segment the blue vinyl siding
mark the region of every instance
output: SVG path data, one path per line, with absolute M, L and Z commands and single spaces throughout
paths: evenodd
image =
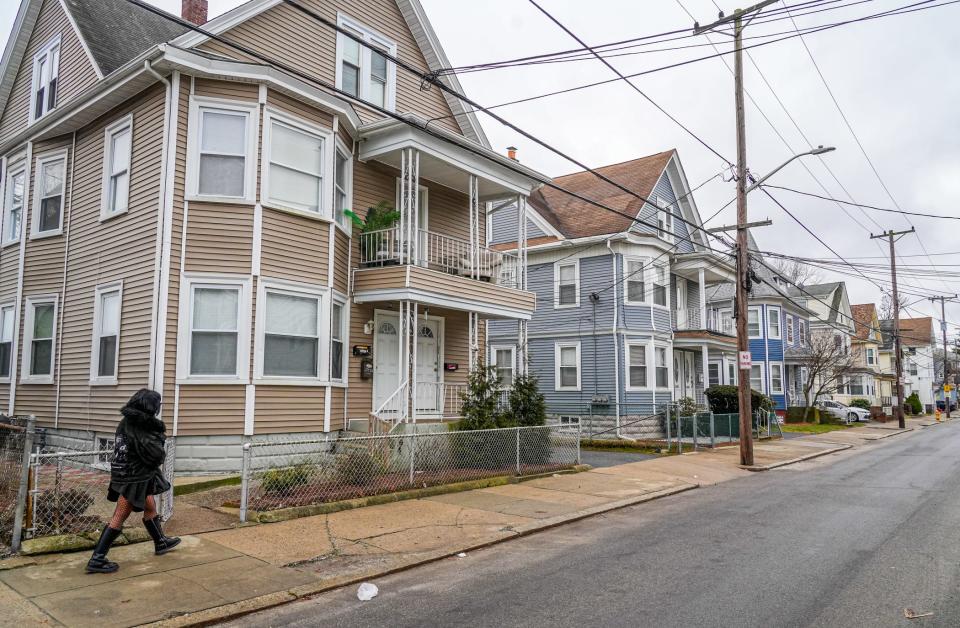
M 541 391 L 547 403 L 548 413 L 571 413 L 588 411 L 594 395 L 608 395 L 612 405 L 616 397 L 615 364 L 611 358 L 614 351 L 614 345 L 612 333 L 596 336 L 544 338 L 534 338 L 529 341 L 531 371 L 538 377 Z M 581 389 L 577 391 L 555 391 L 555 350 L 556 342 L 580 341 Z
M 689 241 L 689 226 L 679 218 L 682 213 L 676 203 L 677 199 L 674 193 L 667 174 L 664 172 L 653 189 L 649 197 L 652 202 L 658 197 L 670 205 L 669 209 L 674 215 L 674 233 L 676 237 L 678 253 L 688 253 L 694 251 L 694 247 Z M 640 220 L 651 225 L 635 223 L 631 229 L 643 233 L 653 233 L 657 230 L 651 226 L 657 224 L 657 208 L 646 202 L 642 207 L 640 213 Z
M 517 207 L 515 203 L 496 210 L 491 217 L 492 225 L 490 239 L 490 244 L 496 244 L 510 242 L 516 242 L 518 222 L 517 217 Z M 527 223 L 527 235 L 528 239 L 545 236 L 547 234 L 534 224 L 534 222 L 528 218 Z M 527 212 L 536 211 L 528 206 Z
M 554 308 L 554 263 L 530 264 L 528 282 L 529 289 L 537 294 L 537 307 L 528 328 L 530 334 L 545 332 L 568 333 L 581 333 L 612 328 L 614 291 L 609 289 L 601 293 L 599 300 L 595 303 L 590 300 L 590 293 L 608 287 L 612 282 L 612 259 L 610 255 L 581 258 L 579 262 L 580 290 L 578 307 Z

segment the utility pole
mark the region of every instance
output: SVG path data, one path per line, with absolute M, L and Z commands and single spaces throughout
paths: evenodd
M 932 297 L 927 298 L 932 302 L 939 300 L 941 304 L 941 326 L 943 346 L 943 370 L 942 389 L 944 396 L 946 418 L 951 418 L 950 409 L 950 402 L 946 387 L 948 380 L 948 365 L 949 363 L 947 337 L 947 325 L 945 317 L 945 302 L 948 300 L 957 299 L 957 294 Z
M 902 347 L 900 331 L 900 309 L 896 270 L 895 247 L 896 237 L 915 232 L 915 227 L 907 231 L 895 232 L 891 230 L 879 235 L 870 234 L 871 239 L 885 238 L 889 240 L 893 299 L 894 331 L 895 364 L 896 386 L 898 403 L 895 408 L 899 429 L 905 429 L 903 376 L 902 353 Z
M 699 34 L 733 22 L 735 98 L 737 142 L 737 235 L 736 266 L 737 274 L 735 308 L 739 370 L 738 389 L 740 463 L 745 466 L 752 466 L 754 462 L 750 376 L 752 363 L 748 339 L 748 307 L 750 274 L 748 249 L 747 176 L 742 47 L 742 34 L 745 27 L 744 17 L 749 15 L 747 24 L 765 7 L 777 0 L 764 0 L 744 10 L 736 10 L 732 16 L 726 17 L 721 13 L 718 20 L 704 27 L 694 24 L 694 33 Z

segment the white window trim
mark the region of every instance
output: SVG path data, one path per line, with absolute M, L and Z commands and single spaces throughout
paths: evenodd
M 783 336 L 783 322 L 780 308 L 768 306 L 766 309 L 767 311 L 767 329 L 768 339 L 775 340 L 781 340 Z M 777 332 L 774 336 L 771 329 L 771 323 L 774 319 L 774 311 L 777 323 Z
M 675 240 L 675 234 L 674 230 L 676 217 L 671 210 L 671 205 L 658 196 L 654 198 L 657 208 L 657 235 L 666 242 L 673 244 Z M 661 233 L 659 225 L 661 216 L 665 217 L 664 223 L 668 223 L 665 230 Z
M 388 55 L 396 58 L 398 49 L 397 44 L 388 38 L 358 21 L 338 11 L 337 18 L 337 26 L 355 31 L 366 42 L 386 51 Z M 369 82 L 370 84 L 371 52 L 368 45 L 360 44 L 360 66 L 358 82 L 358 97 L 370 103 Z M 394 112 L 396 105 L 397 77 L 396 64 L 388 59 L 386 63 L 387 75 L 384 98 L 384 108 Z M 347 36 L 338 32 L 336 46 L 336 62 L 335 83 L 336 89 L 342 89 L 342 66 L 344 53 L 343 42 Z
M 506 350 L 510 351 L 510 359 L 511 381 L 514 381 L 517 375 L 516 360 L 516 345 L 507 345 L 499 344 L 490 346 L 490 352 L 488 358 L 488 363 L 499 371 L 500 367 L 496 361 L 497 352 Z
M 785 394 L 784 382 L 785 376 L 784 364 L 778 362 L 778 363 L 770 363 L 770 395 L 780 395 Z M 774 389 L 774 380 L 773 373 L 774 367 L 778 367 L 780 371 L 780 389 Z
M 133 157 L 133 117 L 131 113 L 107 126 L 104 131 L 103 169 L 102 173 L 100 222 L 125 214 L 129 211 L 129 203 L 130 189 L 132 185 Z M 112 152 L 112 138 L 116 135 L 128 130 L 130 134 L 130 154 L 128 158 L 128 164 L 127 175 L 128 179 L 127 194 L 124 204 L 124 209 L 117 211 L 111 211 L 110 204 L 110 182 L 112 173 L 111 168 L 114 156 Z
M 331 293 L 329 287 L 275 279 L 263 279 L 258 283 L 254 357 L 254 382 L 261 384 L 281 385 L 320 386 L 329 384 L 329 358 L 330 336 L 329 332 L 331 319 L 330 311 Z M 319 298 L 318 317 L 318 364 L 316 377 L 272 376 L 263 374 L 266 325 L 266 304 L 268 291 L 293 296 Z
M 651 389 L 651 375 L 655 379 L 655 354 L 650 341 L 641 341 L 628 339 L 626 343 L 626 350 L 624 351 L 626 380 L 625 381 L 625 390 L 630 391 L 643 391 Z M 630 361 L 630 347 L 643 347 L 645 356 L 646 380 L 644 386 L 634 386 L 631 384 L 630 371 L 631 366 Z
M 1 303 L 0 304 L 0 326 L 2 326 L 2 311 L 8 309 L 9 309 L 13 318 L 13 336 L 11 342 L 11 349 L 9 371 L 12 374 L 14 370 L 13 366 L 14 354 L 13 350 L 17 342 L 17 322 L 16 301 L 12 299 Z M 10 383 L 11 379 L 10 375 L 5 377 L 0 377 L 0 383 Z
M 555 358 L 554 362 L 555 366 L 555 391 L 580 391 L 582 383 L 581 344 L 579 341 L 563 341 L 555 343 Z M 561 348 L 575 348 L 576 352 L 577 376 L 577 383 L 575 387 L 571 386 L 561 386 L 561 379 L 560 363 L 561 355 Z
M 807 334 L 808 332 L 807 326 L 804 320 L 799 320 L 797 334 L 798 332 L 798 344 L 805 346 L 808 342 Z
M 665 311 L 671 311 L 673 302 L 670 277 L 671 279 L 671 274 L 669 266 L 665 264 L 654 264 L 650 263 L 646 267 L 649 271 L 649 279 L 646 280 L 648 287 L 647 293 L 649 296 L 649 305 L 654 308 L 658 308 Z M 666 304 L 662 305 L 655 303 L 654 290 L 655 285 L 661 285 L 656 282 L 656 274 L 658 268 L 662 268 L 664 272 L 664 282 L 665 300 Z
M 350 302 L 349 298 L 337 291 L 332 291 L 331 304 L 337 304 L 342 307 L 341 332 L 341 341 L 343 345 L 342 360 L 343 360 L 342 371 L 343 377 L 335 380 L 330 371 L 330 386 L 346 387 L 348 385 L 349 365 Z M 331 306 L 327 329 L 332 329 L 332 308 Z M 329 340 L 328 344 L 332 349 L 332 334 Z M 332 360 L 332 351 L 330 354 Z
M 747 310 L 747 325 L 748 339 L 760 339 L 764 338 L 764 318 L 760 307 L 749 307 Z M 759 335 L 750 335 L 749 313 L 753 311 L 757 312 Z
M 333 202 L 334 135 L 331 129 L 325 128 L 284 112 L 268 107 L 264 113 L 263 143 L 261 165 L 261 206 L 315 219 L 329 221 L 333 219 L 331 207 Z M 285 204 L 279 201 L 270 199 L 270 178 L 272 125 L 274 121 L 289 126 L 301 132 L 318 137 L 323 141 L 323 152 L 321 168 L 321 187 L 318 213 Z
M 578 308 L 580 305 L 580 259 L 576 259 L 569 261 L 565 260 L 554 263 L 554 309 L 559 309 Z M 560 304 L 560 267 L 574 266 L 575 270 L 575 301 L 571 304 Z
M 68 185 L 73 183 L 69 179 L 68 149 L 61 149 L 38 155 L 35 159 L 34 171 L 34 190 L 30 220 L 30 239 L 33 240 L 62 235 L 63 231 L 64 216 L 67 204 Z M 40 183 L 43 165 L 63 159 L 64 165 L 64 177 L 59 216 L 59 228 L 41 232 L 39 230 L 39 215 L 42 199 L 40 188 Z
M 95 287 L 94 308 L 94 318 L 93 322 L 90 373 L 90 382 L 91 386 L 110 385 L 118 384 L 120 347 L 122 331 L 123 297 L 123 280 L 113 282 Z M 116 373 L 112 376 L 104 377 L 98 376 L 100 351 L 100 338 L 98 334 L 102 320 L 102 310 L 101 303 L 103 295 L 116 292 L 120 301 L 120 315 L 118 319 L 119 325 L 115 350 L 115 363 Z
M 794 344 L 795 340 L 794 318 L 788 314 L 786 317 L 786 340 L 788 344 Z
M 654 344 L 653 351 L 653 386 L 656 391 L 673 391 L 673 353 L 672 349 L 669 345 L 661 344 Z M 666 355 L 667 381 L 667 386 L 658 386 L 656 380 L 656 371 L 657 367 L 656 360 L 656 353 L 657 349 L 666 349 Z
M 254 204 L 256 200 L 256 186 L 257 150 L 259 138 L 259 106 L 257 102 L 232 100 L 197 96 L 192 96 L 190 100 L 190 112 L 187 143 L 187 201 L 220 202 L 238 204 Z M 244 194 L 238 197 L 233 197 L 218 195 L 200 195 L 199 190 L 199 167 L 200 161 L 201 109 L 208 109 L 247 114 L 247 121 L 245 155 Z
M 34 55 L 32 64 L 31 87 L 29 118 L 29 125 L 44 117 L 56 108 L 56 103 L 39 118 L 35 117 L 37 91 L 39 87 L 38 82 L 37 68 L 40 58 L 46 55 L 55 48 L 60 48 L 60 55 L 58 56 L 57 79 L 57 98 L 59 98 L 60 87 L 59 74 L 59 58 L 62 58 L 63 51 L 61 46 L 62 40 L 61 35 L 59 33 L 50 40 L 39 50 Z
M 228 385 L 249 383 L 250 320 L 252 282 L 250 276 L 195 273 L 184 273 L 182 276 L 179 299 L 177 366 L 177 384 L 211 384 Z M 227 288 L 232 287 L 239 288 L 238 313 L 237 372 L 233 375 L 194 375 L 190 373 L 193 305 L 192 294 L 195 287 Z
M 353 154 L 351 150 L 339 136 L 335 134 L 334 150 L 342 152 L 346 157 L 347 170 L 345 177 L 346 190 L 345 190 L 348 208 L 353 209 Z M 331 202 L 331 214 L 336 209 L 332 206 L 336 198 L 336 153 L 334 151 L 331 170 L 331 187 L 332 191 Z M 330 215 L 335 225 L 340 229 L 348 236 L 352 236 L 352 219 L 346 217 L 344 223 L 346 224 L 341 224 L 336 220 L 336 216 Z
M 24 384 L 53 384 L 57 360 L 57 324 L 59 313 L 58 295 L 53 294 L 37 295 L 26 297 L 25 310 L 21 367 L 20 376 L 20 382 Z M 30 375 L 30 369 L 32 351 L 34 316 L 34 306 L 48 304 L 53 303 L 54 310 L 51 358 L 51 371 L 49 375 Z
M 624 287 L 623 292 L 624 303 L 628 305 L 646 305 L 652 295 L 651 291 L 652 287 L 647 281 L 647 277 L 649 261 L 648 258 L 633 256 L 623 256 L 623 261 L 622 270 Z M 644 284 L 644 288 L 642 300 L 638 301 L 629 299 L 628 284 L 630 280 L 627 276 L 630 274 L 629 267 L 631 262 L 637 262 L 641 264 L 642 268 L 639 274 L 640 279 Z
M 760 371 L 760 381 L 761 385 L 758 391 L 763 394 L 767 394 L 767 389 L 766 372 L 765 363 L 761 362 L 757 362 L 752 365 L 751 369 L 754 367 L 759 367 Z M 750 373 L 750 385 L 752 390 L 752 380 L 753 382 L 752 371 Z
M 2 233 L 0 233 L 0 246 L 5 247 L 19 242 L 23 236 L 26 223 L 29 204 L 29 182 L 27 179 L 27 172 L 26 163 L 20 163 L 9 168 L 3 183 L 3 195 Z M 20 228 L 16 238 L 7 239 L 6 236 L 9 214 L 10 198 L 12 187 L 9 182 L 16 176 L 21 174 L 24 176 L 24 189 L 22 203 L 20 211 Z

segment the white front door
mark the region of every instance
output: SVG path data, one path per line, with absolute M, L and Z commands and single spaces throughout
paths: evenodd
M 441 413 L 443 396 L 441 382 L 440 343 L 442 328 L 440 321 L 434 320 L 420 321 L 417 337 L 417 390 L 416 409 L 418 415 L 435 415 Z
M 689 326 L 687 306 L 687 280 L 681 277 L 676 277 L 676 294 L 675 305 L 677 325 L 677 329 L 687 329 Z
M 373 398 L 373 411 L 378 410 L 398 388 L 400 384 L 399 359 L 399 316 L 378 313 L 375 317 L 374 355 Z
M 684 355 L 685 368 L 684 366 L 684 396 L 696 399 L 695 390 L 696 377 L 695 372 L 695 354 L 687 351 Z

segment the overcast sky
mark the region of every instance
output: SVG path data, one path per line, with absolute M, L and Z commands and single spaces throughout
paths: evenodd
M 956 72 L 960 41 L 955 32 L 960 6 L 955 5 L 843 26 L 804 37 L 836 98 L 894 198 L 904 210 L 960 216 L 960 84 Z M 589 165 L 599 167 L 676 147 L 692 187 L 725 169 L 725 164 L 621 81 L 615 83 L 497 110 L 506 119 Z M 812 143 L 835 146 L 838 150 L 823 157 L 856 202 L 883 207 L 893 206 L 833 104 L 799 38 L 748 51 L 778 96 Z M 421 0 L 454 67 L 577 47 L 576 43 L 525 0 Z M 727 159 L 735 159 L 733 77 L 720 59 L 711 59 L 634 79 L 643 91 Z M 544 7 L 592 46 L 692 26 L 678 0 L 593 0 L 541 0 Z M 833 202 L 773 191 L 787 208 L 844 257 L 880 256 L 887 250 L 869 239 L 869 231 L 910 228 L 904 216 L 849 207 L 850 218 Z M 467 94 L 485 106 L 610 78 L 613 74 L 595 59 L 471 73 L 460 77 Z M 943 272 L 960 271 L 960 221 L 912 217 L 917 232 L 898 241 L 900 263 L 930 266 L 920 240 Z M 761 249 L 812 257 L 833 255 L 759 192 L 750 195 L 749 219 L 772 218 L 774 225 L 753 230 Z M 757 176 L 767 173 L 792 154 L 751 103 L 747 102 L 748 164 Z M 579 168 L 482 115 L 481 120 L 495 150 L 516 145 L 522 162 L 551 176 L 567 173 Z M 745 85 L 774 126 L 798 152 L 808 147 L 749 59 L 745 59 Z M 800 27 L 837 22 L 910 4 L 917 0 L 844 0 L 822 6 L 856 5 L 798 18 Z M 624 73 L 638 72 L 713 53 L 709 46 L 619 57 L 610 61 Z M 735 195 L 734 184 L 715 178 L 694 195 L 702 217 L 707 218 Z M 959 292 L 956 279 L 902 278 L 901 285 L 913 302 L 925 295 Z M 796 161 L 769 182 L 819 194 L 824 190 Z M 880 289 L 865 280 L 827 273 L 825 279 L 847 281 L 852 303 L 881 301 Z M 849 200 L 831 175 L 814 156 L 804 161 L 833 197 Z M 712 0 L 679 0 L 703 24 L 718 16 Z M 792 30 L 789 20 L 750 25 L 747 36 Z M 9 32 L 18 3 L 8 0 L 0 5 L 0 32 Z M 242 3 L 237 0 L 210 0 L 211 17 Z M 714 226 L 735 222 L 733 205 L 709 223 Z M 947 308 L 951 331 L 960 324 L 959 304 Z M 912 306 L 909 317 L 933 311 L 925 299 Z M 178 13 L 181 0 L 154 0 L 154 4 Z M 707 43 L 703 37 L 673 42 L 664 46 Z M 730 49 L 729 37 L 718 35 L 711 37 L 724 50 Z M 720 6 L 730 13 L 737 5 L 719 0 Z M 880 258 L 858 262 L 886 263 Z

